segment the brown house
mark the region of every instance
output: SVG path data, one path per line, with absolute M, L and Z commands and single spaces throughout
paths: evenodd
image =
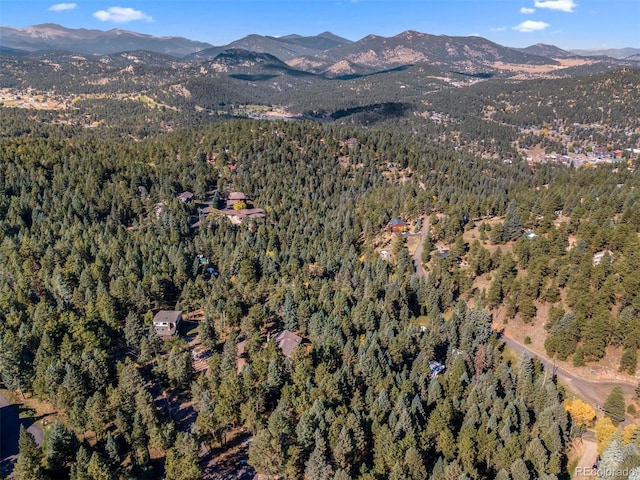
M 240 192 L 232 192 L 227 195 L 226 202 L 226 207 L 229 208 L 233 208 L 234 205 L 241 202 L 245 203 L 247 202 L 247 198 L 244 193 Z
M 224 212 L 226 216 L 230 219 L 232 223 L 236 224 L 240 224 L 246 218 L 254 219 L 257 218 L 265 218 L 265 214 L 263 209 L 257 208 L 251 208 L 253 209 L 230 210 L 225 210 Z
M 302 342 L 302 338 L 299 336 L 287 330 L 284 330 L 278 334 L 274 338 L 275 342 L 278 347 L 286 357 L 291 358 L 293 354 L 296 349 Z
M 153 326 L 159 337 L 167 337 L 175 335 L 177 332 L 179 324 L 182 319 L 182 311 L 175 311 L 159 310 L 156 314 L 153 320 Z
M 191 192 L 187 191 L 180 194 L 179 194 L 177 198 L 183 203 L 190 203 L 192 202 L 194 198 L 194 194 Z
M 404 232 L 408 230 L 408 225 L 399 218 L 396 217 L 391 220 L 387 225 L 387 230 L 389 230 L 395 233 L 400 233 Z

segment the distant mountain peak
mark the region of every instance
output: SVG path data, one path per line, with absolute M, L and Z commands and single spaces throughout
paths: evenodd
M 525 48 L 518 48 L 513 50 L 515 50 L 533 55 L 535 55 L 553 58 L 565 58 L 574 56 L 574 54 L 570 52 L 564 50 L 554 45 L 542 43 L 538 43 Z
M 146 50 L 180 57 L 212 46 L 203 42 L 199 42 L 179 37 L 160 37 L 119 29 L 103 30 L 73 29 L 52 23 L 45 23 L 24 28 L 0 27 L 1 34 L 0 39 L 2 47 L 16 49 L 29 52 L 52 50 L 63 50 L 76 53 L 87 54 L 106 54 L 137 50 Z
M 407 30 L 398 35 L 398 36 L 405 37 L 418 37 L 422 38 L 430 36 L 430 35 L 425 33 L 414 30 Z

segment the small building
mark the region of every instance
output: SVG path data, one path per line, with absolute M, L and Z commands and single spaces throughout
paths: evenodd
M 380 253 L 380 255 L 383 259 L 388 260 L 392 258 L 392 254 L 388 251 L 386 250 L 381 250 Z
M 613 253 L 609 250 L 602 250 L 604 251 L 597 252 L 593 257 L 593 266 L 595 266 L 599 265 L 605 256 L 608 256 L 610 260 L 611 259 L 613 258 Z
M 183 203 L 190 203 L 192 202 L 194 198 L 194 194 L 191 192 L 187 191 L 180 194 L 179 194 L 177 198 Z
M 442 363 L 435 361 L 431 360 L 433 361 L 429 361 L 429 367 L 431 374 L 432 378 L 436 378 L 439 374 L 443 372 L 446 368 Z
M 408 230 L 408 225 L 399 218 L 395 218 L 391 219 L 389 223 L 387 225 L 387 229 L 395 233 L 400 233 L 404 232 Z
M 153 326 L 159 337 L 167 337 L 175 335 L 177 333 L 179 325 L 182 319 L 182 311 L 176 311 L 160 310 L 155 314 L 153 321 Z
M 340 141 L 339 144 L 342 147 L 346 147 L 344 146 L 351 148 L 355 147 L 359 143 L 357 138 L 353 137 L 350 137 L 350 138 Z
M 287 330 L 283 330 L 274 337 L 277 346 L 282 352 L 286 357 L 291 358 L 295 350 L 301 345 L 302 341 L 301 337 Z

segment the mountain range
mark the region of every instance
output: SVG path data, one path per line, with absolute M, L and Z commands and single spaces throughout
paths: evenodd
M 30 52 L 53 50 L 61 50 L 83 54 L 96 54 L 100 55 L 135 50 L 147 50 L 181 57 L 197 51 L 212 47 L 207 43 L 194 41 L 179 37 L 157 37 L 119 29 L 114 29 L 107 31 L 83 29 L 71 29 L 55 24 L 42 24 L 23 28 L 16 28 L 5 26 L 0 26 L 0 44 L 3 49 L 13 49 L 17 51 Z
M 408 31 L 392 37 L 369 35 L 355 42 L 327 32 L 312 36 L 291 35 L 276 37 L 252 34 L 223 46 L 217 46 L 180 37 L 159 37 L 118 29 L 107 30 L 73 29 L 50 23 L 20 28 L 0 26 L 0 54 L 21 55 L 36 52 L 58 50 L 91 55 L 102 55 L 126 51 L 145 50 L 193 60 L 211 59 L 227 50 L 244 50 L 272 55 L 293 66 L 303 66 L 312 71 L 320 72 L 328 69 L 338 62 L 347 62 L 335 68 L 347 69 L 350 64 L 373 67 L 390 66 L 412 62 L 424 62 L 447 63 L 465 61 L 482 56 L 482 61 L 528 64 L 546 64 L 546 60 L 533 57 L 560 58 L 605 56 L 620 59 L 640 55 L 640 49 L 634 48 L 599 50 L 576 50 L 570 52 L 551 45 L 538 44 L 525 48 L 513 48 L 502 46 L 480 37 L 456 37 Z

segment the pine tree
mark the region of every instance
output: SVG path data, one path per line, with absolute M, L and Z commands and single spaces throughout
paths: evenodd
M 61 472 L 72 459 L 76 451 L 77 443 L 76 437 L 63 424 L 56 421 L 53 425 L 49 433 L 46 452 L 46 458 L 49 469 L 55 472 Z
M 165 480 L 198 480 L 202 478 L 202 471 L 200 466 L 198 457 L 199 447 L 198 443 L 192 435 L 184 432 L 179 432 L 174 445 L 167 453 L 165 468 Z
M 117 468 L 121 461 L 118 446 L 115 439 L 109 431 L 107 437 L 105 448 L 105 451 L 112 466 Z
M 139 350 L 141 341 L 146 330 L 141 317 L 130 311 L 125 320 L 124 335 L 127 346 L 136 350 Z
M 318 480 L 330 480 L 332 477 L 332 469 L 327 460 L 326 453 L 326 445 L 324 440 L 320 437 L 316 439 L 316 445 L 305 465 L 305 477 L 308 478 Z
M 625 420 L 625 401 L 623 392 L 620 387 L 614 387 L 612 391 L 606 400 L 604 406 L 605 414 L 616 424 L 617 424 Z
M 89 479 L 96 480 L 114 480 L 117 478 L 112 470 L 99 452 L 93 452 L 91 456 L 90 460 L 87 466 L 87 474 Z
M 517 205 L 515 200 L 512 200 L 508 205 L 503 226 L 502 241 L 505 242 L 518 239 L 522 234 L 522 226 L 520 218 L 517 212 Z
M 90 457 L 89 453 L 85 447 L 81 445 L 78 450 L 75 461 L 72 465 L 70 471 L 70 480 L 86 480 L 88 477 L 88 466 L 90 461 Z
M 293 331 L 297 331 L 299 324 L 298 325 L 297 309 L 298 307 L 293 298 L 290 292 L 286 293 L 283 308 L 284 326 L 286 330 Z
M 205 315 L 205 317 L 200 323 L 200 340 L 203 345 L 209 349 L 213 349 L 217 346 L 218 338 L 217 334 L 214 327 L 213 319 L 209 315 Z
M 17 480 L 39 480 L 44 479 L 42 460 L 43 456 L 39 447 L 38 447 L 32 434 L 27 431 L 23 425 L 21 425 L 19 435 L 19 453 L 18 460 L 15 466 L 13 478 Z
M 630 375 L 635 375 L 637 366 L 637 349 L 635 346 L 631 348 L 625 348 L 620 363 L 620 371 L 624 371 Z
M 531 476 L 525 463 L 522 459 L 516 459 L 511 466 L 510 469 L 513 480 L 530 480 Z

